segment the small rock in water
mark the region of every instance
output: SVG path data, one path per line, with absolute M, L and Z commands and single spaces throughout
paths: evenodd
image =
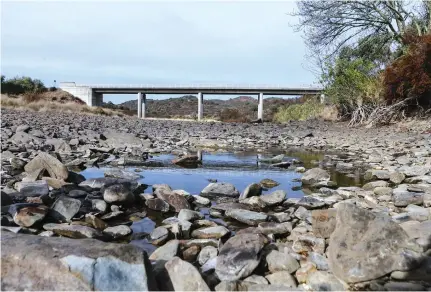
M 169 231 L 165 228 L 160 226 L 160 227 L 155 228 L 151 233 L 150 235 L 151 243 L 155 245 L 161 245 L 165 243 L 168 238 L 169 234 Z
M 260 181 L 260 185 L 261 185 L 265 188 L 271 188 L 275 187 L 279 185 L 279 183 L 271 179 L 267 179 L 269 178 L 265 179 L 264 179 Z
M 267 221 L 268 216 L 265 214 L 260 213 L 252 211 L 241 209 L 233 209 L 225 212 L 225 215 L 243 223 L 254 226 L 257 226 L 259 223 Z
M 254 196 L 260 196 L 262 193 L 262 186 L 259 184 L 253 183 L 249 185 L 248 185 L 244 191 L 240 196 L 239 198 L 240 200 L 243 199 Z
M 120 169 L 114 168 L 113 169 L 109 169 L 105 171 L 104 175 L 107 177 L 120 178 L 131 180 L 136 180 L 142 178 L 143 176 L 135 172 L 128 171 Z
M 240 194 L 233 184 L 220 182 L 216 182 L 218 183 L 211 183 L 207 186 L 201 191 L 201 196 L 206 197 L 212 197 L 212 196 L 216 197 L 220 196 L 231 197 L 235 197 L 233 198 L 239 197 Z
M 282 190 L 277 190 L 270 194 L 260 196 L 260 199 L 268 206 L 274 206 L 283 203 L 283 202 L 286 198 L 286 192 Z
M 206 246 L 202 248 L 199 254 L 198 259 L 199 264 L 202 266 L 209 260 L 216 257 L 218 253 L 218 252 L 217 248 L 210 246 Z
M 301 179 L 302 183 L 310 185 L 322 182 L 328 182 L 330 179 L 330 175 L 326 170 L 319 168 L 314 168 L 305 172 Z
M 202 214 L 196 211 L 191 210 L 187 209 L 181 209 L 178 215 L 178 219 L 186 221 L 194 222 L 192 221 L 199 219 L 203 219 L 204 217 Z

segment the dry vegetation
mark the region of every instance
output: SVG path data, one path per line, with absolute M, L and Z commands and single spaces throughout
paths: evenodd
M 111 116 L 115 115 L 120 116 L 124 116 L 121 111 L 97 107 L 90 107 L 86 105 L 82 101 L 70 100 L 65 99 L 51 94 L 46 97 L 46 93 L 40 94 L 27 94 L 17 97 L 12 97 L 2 94 L 1 97 L 1 107 L 13 108 L 17 109 L 39 111 L 71 112 L 76 112 L 88 114 L 104 115 Z

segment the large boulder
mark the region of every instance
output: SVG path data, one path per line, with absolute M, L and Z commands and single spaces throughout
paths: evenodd
M 179 194 L 167 189 L 162 189 L 158 188 L 160 189 L 156 189 L 155 193 L 158 198 L 164 201 L 169 204 L 169 205 L 175 212 L 179 212 L 183 209 L 190 209 L 190 205 L 186 197 L 180 194 Z
M 215 272 L 218 278 L 222 281 L 235 281 L 248 276 L 251 275 L 254 270 L 258 265 L 260 261 L 261 251 L 267 241 L 266 237 L 260 234 L 243 233 L 245 234 L 239 234 L 231 238 L 224 244 L 220 250 L 215 269 Z
M 390 217 L 383 214 L 375 213 L 366 210 L 349 203 L 342 203 L 337 206 L 336 227 L 330 238 L 329 247 L 329 265 L 333 273 L 339 278 L 349 283 L 354 283 L 366 281 L 378 278 L 394 271 L 404 271 L 413 269 L 418 265 L 422 250 L 417 244 L 410 240 L 406 232 L 396 223 L 392 221 Z
M 9 232 L 1 232 L 1 260 L 2 264 L 1 275 L 1 282 L 2 290 L 114 290 L 137 290 L 144 291 L 155 290 L 154 281 L 150 276 L 150 267 L 146 253 L 131 245 L 107 243 L 92 239 L 75 240 L 66 238 L 54 238 L 20 234 L 16 234 Z
M 321 182 L 328 182 L 330 179 L 330 175 L 326 170 L 319 168 L 314 168 L 305 172 L 301 179 L 302 183 L 305 184 L 310 185 L 315 184 Z
M 28 163 L 26 164 L 24 168 L 27 173 L 40 172 L 41 169 L 47 171 L 50 177 L 61 180 L 66 180 L 69 174 L 67 168 L 56 158 L 44 152 L 40 152 L 39 154 Z
M 207 186 L 201 191 L 201 196 L 208 197 L 215 197 L 220 196 L 237 198 L 240 194 L 233 184 L 229 183 L 219 182 L 215 183 L 211 183 Z
M 174 257 L 174 258 L 166 263 L 165 266 L 170 281 L 175 291 L 211 291 L 206 283 L 202 278 L 198 270 L 191 264 L 187 262 L 182 260 L 178 257 Z
M 286 199 L 286 192 L 282 190 L 277 190 L 270 194 L 264 195 L 259 198 L 268 206 L 272 206 L 280 204 Z
M 130 203 L 134 201 L 134 196 L 130 189 L 126 186 L 123 184 L 116 184 L 110 186 L 106 188 L 103 194 L 103 196 L 104 200 L 108 203 L 116 203 L 121 204 L 126 203 Z

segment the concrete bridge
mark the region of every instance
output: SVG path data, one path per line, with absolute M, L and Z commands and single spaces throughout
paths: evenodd
M 304 87 L 302 88 L 294 88 L 274 86 L 244 86 L 222 85 L 96 85 L 79 85 L 74 82 L 60 82 L 59 88 L 64 91 L 68 92 L 84 101 L 88 106 L 101 106 L 103 101 L 103 94 L 137 94 L 138 98 L 138 118 L 146 118 L 146 94 L 196 94 L 198 98 L 198 120 L 203 119 L 203 98 L 204 94 L 254 95 L 258 95 L 258 119 L 263 119 L 263 104 L 264 94 L 273 96 L 280 95 L 316 95 L 322 92 L 321 88 Z M 322 102 L 324 98 L 322 94 L 320 98 Z

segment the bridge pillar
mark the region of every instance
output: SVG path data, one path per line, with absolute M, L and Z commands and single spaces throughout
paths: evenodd
M 198 94 L 198 121 L 201 121 L 203 118 L 203 95 L 200 91 Z
M 263 122 L 263 93 L 259 93 L 258 102 L 258 119 L 261 119 Z
M 139 119 L 140 118 L 142 117 L 142 93 L 140 92 L 138 92 L 138 109 L 137 113 Z
M 142 98 L 141 114 L 141 118 L 146 118 L 146 94 L 141 94 Z

